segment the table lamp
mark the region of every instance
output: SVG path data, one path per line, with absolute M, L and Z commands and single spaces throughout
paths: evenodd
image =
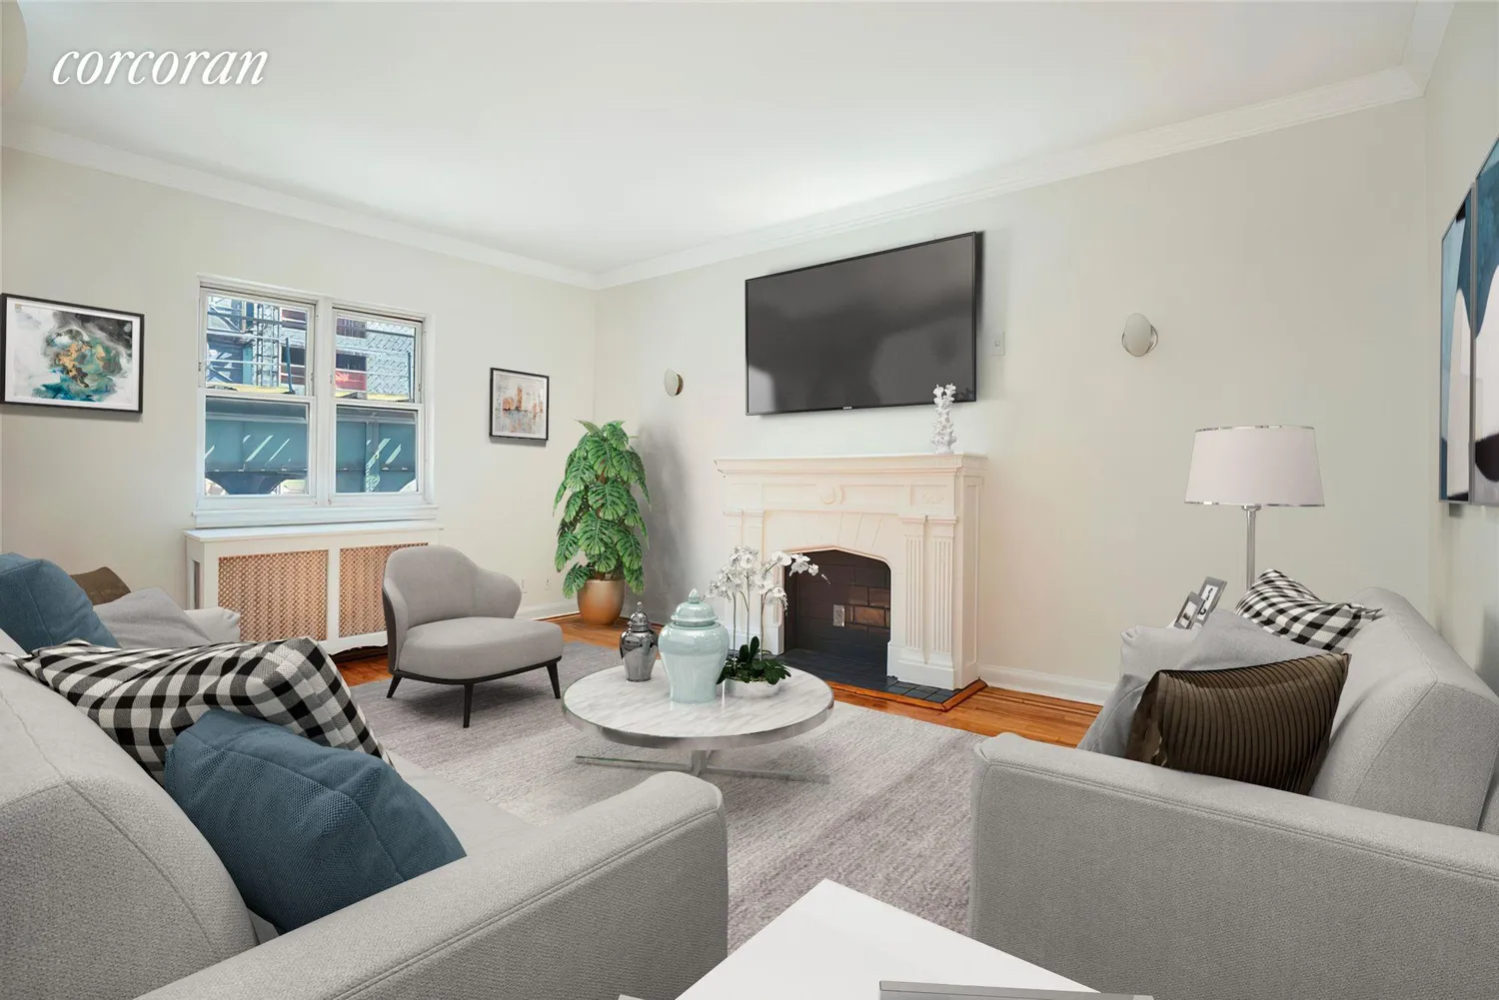
M 1184 502 L 1242 507 L 1246 513 L 1246 589 L 1254 583 L 1256 555 L 1256 514 L 1263 507 L 1291 507 L 1320 506 L 1324 503 L 1314 429 L 1306 426 L 1229 426 L 1196 431 Z

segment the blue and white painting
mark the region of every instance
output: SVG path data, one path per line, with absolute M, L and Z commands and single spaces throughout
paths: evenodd
M 3 300 L 3 401 L 7 403 L 130 412 L 142 412 L 143 315 L 9 295 Z
M 1472 277 L 1470 191 L 1447 230 L 1441 243 L 1441 370 L 1439 436 L 1439 499 L 1454 502 L 1468 501 L 1470 486 L 1470 410 L 1472 379 L 1471 288 Z
M 1474 447 L 1471 499 L 1474 503 L 1499 504 L 1499 304 L 1492 301 L 1492 292 L 1499 267 L 1499 144 L 1495 144 L 1486 160 L 1473 187 L 1471 220 L 1473 251 L 1472 301 L 1473 359 L 1472 411 Z

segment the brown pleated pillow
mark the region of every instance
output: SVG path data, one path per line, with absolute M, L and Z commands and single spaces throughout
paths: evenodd
M 1126 757 L 1182 771 L 1222 777 L 1299 793 L 1309 792 L 1324 759 L 1340 694 L 1347 677 L 1349 658 L 1345 653 L 1326 653 L 1259 666 L 1215 670 L 1158 672 L 1147 685 L 1133 718 Z
M 131 593 L 129 588 L 113 570 L 107 567 L 102 567 L 93 571 L 72 575 L 72 579 L 82 588 L 93 606 L 112 602 Z

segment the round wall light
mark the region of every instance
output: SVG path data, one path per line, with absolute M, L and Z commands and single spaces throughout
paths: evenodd
M 663 386 L 665 391 L 668 396 L 673 397 L 677 396 L 682 392 L 683 386 L 683 379 L 680 374 L 671 369 L 667 369 L 664 374 L 663 381 Z
M 1156 329 L 1143 314 L 1135 313 L 1127 317 L 1121 338 L 1121 342 L 1125 350 L 1134 357 L 1142 357 L 1150 352 L 1156 345 L 1159 339 Z

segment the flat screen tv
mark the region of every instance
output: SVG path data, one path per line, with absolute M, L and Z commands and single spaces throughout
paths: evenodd
M 958 402 L 976 399 L 976 346 L 980 277 L 980 234 L 973 233 L 746 280 L 746 409 L 751 415 L 933 403 L 933 387 L 954 383 Z

